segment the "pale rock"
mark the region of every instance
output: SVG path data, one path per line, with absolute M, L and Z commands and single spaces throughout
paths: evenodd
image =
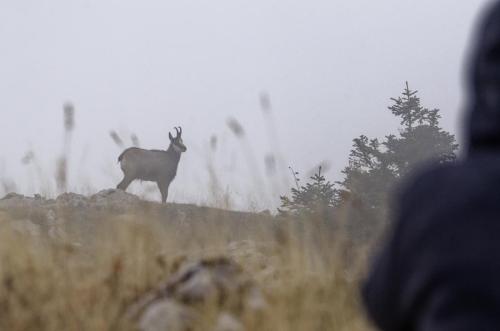
M 140 202 L 140 198 L 135 195 L 126 192 L 122 190 L 116 189 L 106 189 L 108 190 L 103 190 L 95 194 L 90 197 L 90 202 L 93 208 L 113 211 L 118 212 L 124 212 L 128 210 L 132 209 L 138 206 Z
M 226 312 L 223 312 L 219 314 L 214 330 L 215 331 L 244 331 L 245 329 L 242 323 L 234 316 L 233 315 Z
M 145 309 L 138 323 L 139 330 L 144 331 L 182 331 L 189 330 L 195 320 L 195 314 L 191 309 L 172 300 L 168 299 L 163 299 L 165 300 L 156 301 Z

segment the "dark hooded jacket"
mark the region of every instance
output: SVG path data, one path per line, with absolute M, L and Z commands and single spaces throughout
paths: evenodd
M 469 74 L 469 111 L 466 122 L 468 147 L 464 159 L 454 164 L 437 167 L 415 177 L 400 196 L 393 232 L 380 255 L 375 261 L 363 290 L 363 299 L 369 315 L 380 329 L 389 331 L 398 330 L 500 330 L 500 3 L 495 3 L 487 13 L 480 28 Z

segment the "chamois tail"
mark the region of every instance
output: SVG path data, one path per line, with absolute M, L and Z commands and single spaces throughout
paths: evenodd
M 119 155 L 118 159 L 118 163 L 120 163 L 122 160 L 124 156 L 124 154 L 129 150 L 127 149 L 125 150 Z

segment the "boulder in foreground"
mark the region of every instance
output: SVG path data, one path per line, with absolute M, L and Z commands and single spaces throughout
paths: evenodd
M 138 300 L 128 311 L 129 317 L 137 321 L 140 330 L 145 331 L 173 330 L 179 331 L 192 329 L 200 317 L 200 307 L 209 304 L 211 308 L 216 308 L 217 317 L 216 325 L 208 329 L 219 330 L 236 331 L 243 330 L 242 324 L 238 317 L 244 313 L 259 313 L 267 307 L 267 303 L 261 291 L 248 275 L 244 273 L 242 268 L 230 259 L 224 258 L 215 258 L 182 263 L 174 273 L 162 284 L 155 290 Z

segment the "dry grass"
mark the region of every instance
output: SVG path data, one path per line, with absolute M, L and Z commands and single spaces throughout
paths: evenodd
M 181 257 L 231 256 L 247 270 L 263 289 L 270 305 L 263 315 L 245 317 L 243 321 L 248 330 L 368 330 L 359 306 L 358 283 L 364 262 L 357 250 L 355 255 L 343 236 L 326 225 L 315 222 L 297 222 L 275 219 L 267 215 L 253 216 L 245 220 L 243 214 L 229 213 L 205 208 L 188 212 L 173 212 L 174 206 L 155 207 L 120 215 L 101 215 L 84 226 L 74 226 L 69 218 L 65 226 L 68 233 L 66 240 L 54 240 L 45 235 L 33 236 L 17 232 L 9 225 L 19 221 L 0 213 L 0 330 L 134 330 L 134 324 L 126 318 L 125 310 L 135 300 L 167 277 L 175 264 Z M 200 330 L 211 329 L 205 325 Z M 207 308 L 207 319 L 211 312 Z
M 59 235 L 52 237 L 46 223 L 46 212 L 22 208 L 0 213 L 0 330 L 135 330 L 135 323 L 127 318 L 126 310 L 142 296 L 167 278 L 182 259 L 193 259 L 226 256 L 237 261 L 262 289 L 269 304 L 267 309 L 259 315 L 240 316 L 246 330 L 370 330 L 363 315 L 358 296 L 359 281 L 365 265 L 366 249 L 353 246 L 338 225 L 334 228 L 331 223 L 308 220 L 295 221 L 275 218 L 267 214 L 255 214 L 223 211 L 219 209 L 186 205 L 171 205 L 167 207 L 145 202 L 143 206 L 127 213 L 92 210 L 59 210 L 57 217 L 63 219 Z M 55 176 L 59 191 L 66 191 L 67 185 L 68 159 L 74 122 L 74 107 L 69 103 L 64 106 L 64 132 L 63 149 Z M 271 102 L 268 94 L 261 94 L 260 103 L 270 131 L 270 141 L 275 153 L 269 156 L 268 169 L 285 166 L 273 129 Z M 218 177 L 210 155 L 207 166 L 210 179 L 209 193 L 214 197 L 214 206 L 229 208 L 231 204 L 230 197 L 220 186 Z M 245 136 L 245 128 L 235 119 L 229 119 L 228 127 L 241 142 L 246 162 L 257 170 L 257 161 Z M 198 330 L 212 330 L 214 307 L 203 307 L 204 316 L 198 326 Z M 22 161 L 26 164 L 33 164 L 40 180 L 44 183 L 47 179 L 31 150 Z M 41 225 L 37 235 L 22 229 L 27 219 Z M 254 170 L 254 181 L 266 192 L 263 177 Z M 119 147 L 124 147 L 123 140 L 112 130 L 111 137 Z M 212 153 L 217 147 L 217 139 L 214 135 L 210 143 Z M 139 145 L 139 138 L 132 136 L 133 145 Z

